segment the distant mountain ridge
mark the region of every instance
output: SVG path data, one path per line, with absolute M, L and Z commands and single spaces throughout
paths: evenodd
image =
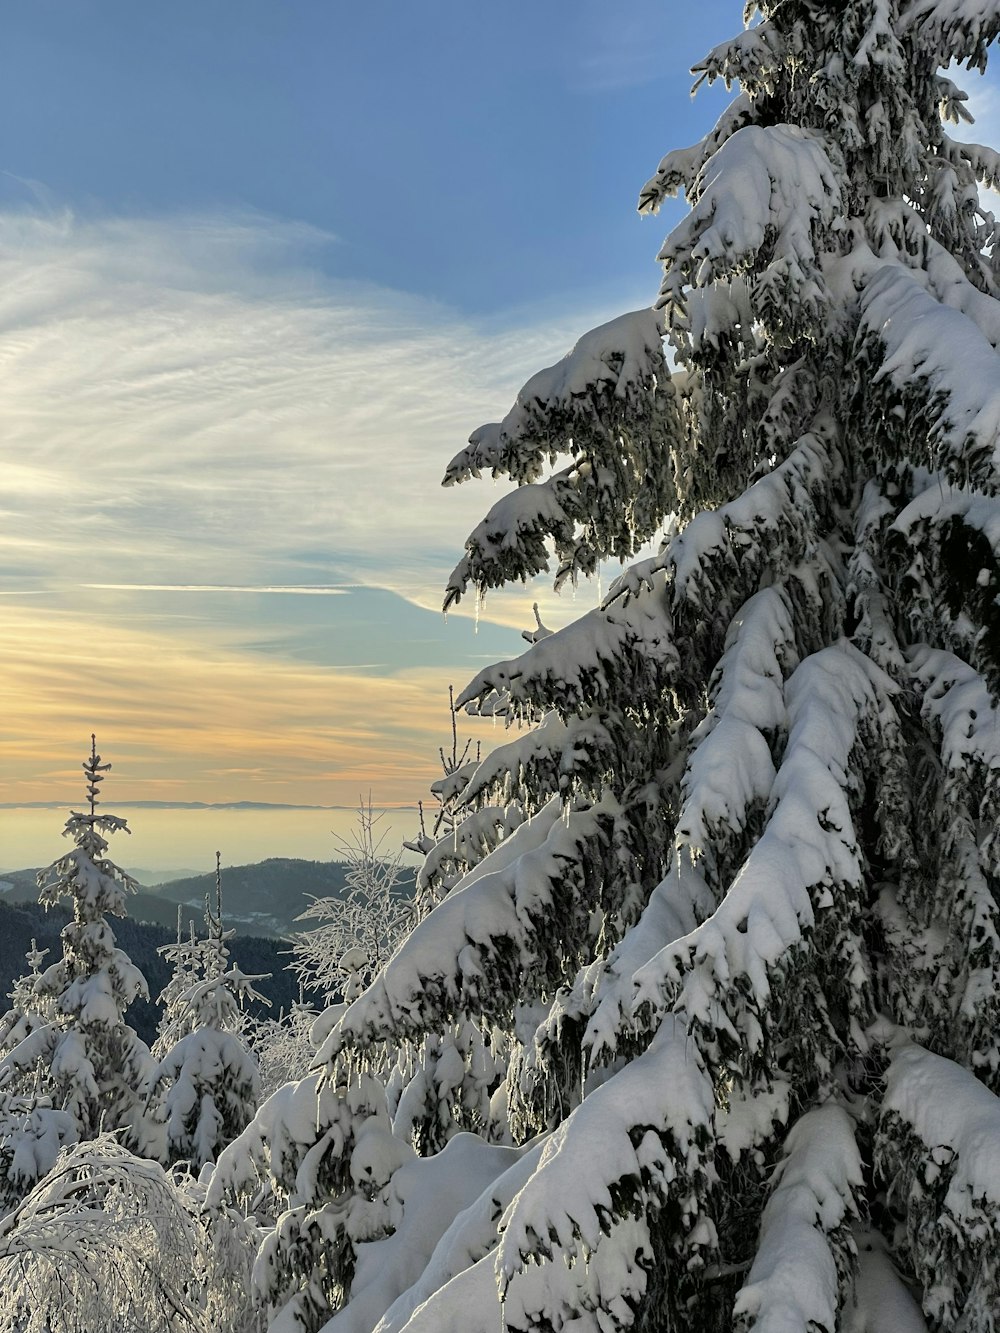
M 269 858 L 264 861 L 222 869 L 223 916 L 225 924 L 243 935 L 285 939 L 299 929 L 295 919 L 315 897 L 343 897 L 350 865 L 339 861 L 320 862 L 294 858 Z M 215 893 L 215 872 L 174 879 L 154 886 L 143 885 L 129 900 L 129 917 L 138 922 L 147 922 L 176 931 L 178 906 L 181 910 L 182 929 L 187 930 L 191 921 L 201 931 L 206 895 Z M 0 878 L 0 891 L 7 903 L 30 902 L 37 900 L 36 869 L 5 872 Z M 400 872 L 400 892 L 411 893 L 415 876 L 414 868 L 403 866 Z M 4 883 L 13 887 L 2 889 Z
M 309 904 L 313 897 L 342 897 L 346 891 L 346 879 L 350 866 L 340 861 L 321 862 L 292 858 L 269 858 L 260 862 L 222 869 L 223 914 L 226 921 L 246 933 L 284 937 L 299 929 L 294 920 Z M 157 886 L 145 896 L 189 910 L 200 920 L 206 895 L 215 892 L 215 876 L 214 872 L 170 881 Z M 176 906 L 170 908 L 176 915 Z
M 298 997 L 297 981 L 288 969 L 288 938 L 298 927 L 294 921 L 314 897 L 344 896 L 350 866 L 342 861 L 321 862 L 290 858 L 274 858 L 222 870 L 223 924 L 237 932 L 230 945 L 233 958 L 249 973 L 272 973 L 259 987 L 271 1001 L 272 1014 L 289 1007 Z M 144 886 L 128 899 L 128 917 L 110 921 L 118 942 L 140 968 L 150 984 L 151 1002 L 135 1001 L 128 1018 L 148 1042 L 153 1036 L 158 1015 L 155 1000 L 171 971 L 156 949 L 176 937 L 178 906 L 184 932 L 192 921 L 198 934 L 204 934 L 204 910 L 206 893 L 214 897 L 216 878 L 213 872 L 176 879 L 156 886 Z M 33 936 L 49 953 L 46 963 L 56 960 L 61 949 L 59 933 L 70 917 L 62 907 L 45 912 L 37 903 L 37 869 L 29 868 L 0 874 L 0 1007 L 14 980 L 25 972 L 24 954 Z M 412 892 L 415 874 L 411 866 L 401 868 L 400 892 Z

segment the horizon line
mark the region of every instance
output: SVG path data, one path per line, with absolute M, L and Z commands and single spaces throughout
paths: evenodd
M 136 809 L 176 809 L 211 810 L 256 809 L 330 811 L 345 811 L 358 812 L 358 804 L 311 805 L 307 804 L 252 801 L 208 802 L 196 801 L 148 800 L 119 800 L 112 802 L 117 807 Z M 72 808 L 72 803 L 60 801 L 23 801 L 19 802 L 0 802 L 0 810 L 36 809 L 61 810 Z M 372 805 L 373 810 L 382 811 L 419 809 L 416 803 Z

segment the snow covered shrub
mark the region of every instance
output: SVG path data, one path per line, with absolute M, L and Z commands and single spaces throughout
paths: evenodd
M 529 380 L 504 421 L 481 428 L 447 469 L 447 483 L 487 474 L 516 482 L 472 534 L 447 589 L 448 602 L 543 570 L 554 548 L 559 583 L 660 535 L 659 553 L 627 567 L 600 607 L 477 675 L 457 703 L 512 727 L 509 743 L 449 777 L 455 829 L 429 853 L 421 883 L 437 902 L 332 1030 L 322 1054 L 331 1080 L 380 1044 L 421 1043 L 434 1052 L 463 1024 L 504 1031 L 513 1051 L 505 1092 L 513 1149 L 478 1142 L 493 1176 L 417 1249 L 420 1219 L 465 1134 L 385 1187 L 397 1234 L 357 1250 L 355 1282 L 329 1333 L 441 1333 L 777 1330 L 994 1329 L 997 1309 L 995 1127 L 1000 1109 L 1000 741 L 1000 236 L 976 189 L 1000 177 L 997 153 L 950 137 L 965 97 L 945 71 L 958 64 L 981 69 L 1000 30 L 997 0 L 759 0 L 743 33 L 708 53 L 698 75 L 739 89 L 714 129 L 696 145 L 667 154 L 639 199 L 645 213 L 682 191 L 691 209 L 665 240 L 660 301 L 588 333 L 560 363 Z M 452 1061 L 447 1097 L 463 1106 L 479 1074 Z
M 156 1163 L 133 1156 L 113 1136 L 105 1135 L 67 1151 L 13 1212 L 0 1222 L 0 1326 L 22 1333 L 90 1333 L 103 1328 L 119 1333 L 166 1333 L 180 1328 L 198 1333 L 253 1333 L 258 1326 L 251 1309 L 239 1257 L 256 1238 L 245 1222 L 228 1214 L 209 1225 L 200 1215 L 200 1197 L 188 1178 L 170 1176 Z

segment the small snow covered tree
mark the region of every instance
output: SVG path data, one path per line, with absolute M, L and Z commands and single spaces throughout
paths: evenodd
M 503 422 L 481 428 L 447 470 L 449 483 L 488 473 L 517 482 L 473 533 L 448 588 L 448 601 L 544 570 L 554 547 L 561 582 L 661 535 L 659 554 L 628 567 L 600 607 L 477 676 L 458 702 L 520 729 L 460 780 L 469 821 L 496 806 L 512 813 L 501 842 L 462 841 L 463 870 L 332 1031 L 323 1051 L 333 1083 L 379 1042 L 422 1041 L 469 1019 L 505 1028 L 514 1047 L 506 1089 L 513 1150 L 481 1144 L 481 1192 L 422 1248 L 418 1222 L 454 1148 L 400 1170 L 398 1234 L 364 1252 L 354 1290 L 327 1333 L 556 1333 L 871 1330 L 994 1330 L 1000 1301 L 1000 575 L 1000 235 L 976 188 L 1000 183 L 1000 155 L 947 133 L 964 108 L 951 67 L 982 69 L 1000 28 L 998 0 L 762 0 L 748 6 L 746 31 L 712 51 L 696 70 L 739 91 L 707 137 L 666 157 L 639 200 L 645 213 L 682 190 L 691 209 L 665 240 L 660 303 L 589 332 L 563 361 L 529 380 Z
M 197 938 L 193 918 L 189 924 L 189 934 L 185 937 L 182 926 L 182 906 L 178 905 L 176 938 L 173 943 L 158 947 L 157 951 L 173 965 L 170 978 L 158 997 L 161 1010 L 156 1039 L 152 1048 L 153 1057 L 160 1060 L 175 1042 L 190 1031 L 193 1015 L 185 998 L 192 984 L 199 979 L 203 944 Z
M 73 841 L 73 849 L 39 874 L 39 902 L 49 907 L 69 898 L 74 916 L 62 932 L 63 956 L 38 976 L 32 989 L 41 1002 L 51 1004 L 50 1020 L 30 1032 L 0 1060 L 0 1071 L 22 1072 L 42 1067 L 52 1103 L 70 1114 L 79 1137 L 87 1140 L 103 1130 L 124 1130 L 134 1147 L 143 1144 L 145 1099 L 154 1065 L 148 1048 L 124 1019 L 125 1009 L 138 995 L 149 995 L 143 974 L 117 945 L 106 915 L 125 916 L 127 894 L 135 890 L 135 882 L 108 857 L 108 835 L 129 830 L 120 816 L 98 812 L 99 788 L 111 764 L 102 762 L 93 736 L 90 756 L 83 764 L 87 785 L 88 813 L 71 813 L 63 833 Z
M 239 1200 L 258 1217 L 270 1217 L 274 1223 L 262 1243 L 253 1270 L 253 1285 L 258 1302 L 267 1312 L 270 1333 L 314 1333 L 345 1300 L 354 1277 L 358 1246 L 387 1235 L 395 1220 L 385 1189 L 401 1164 L 415 1157 L 411 1147 L 392 1134 L 384 1088 L 377 1077 L 344 1067 L 332 1077 L 316 1072 L 281 1087 L 266 1100 L 244 1132 L 222 1152 L 208 1186 L 207 1205 L 211 1212 L 223 1212 L 228 1202 Z
M 9 1052 L 26 1036 L 49 1022 L 53 1016 L 54 1006 L 51 996 L 41 994 L 38 985 L 41 974 L 41 965 L 49 951 L 38 949 L 37 942 L 33 937 L 31 947 L 25 956 L 30 971 L 17 980 L 9 996 L 11 1006 L 0 1020 L 0 1051 Z
M 77 1128 L 72 1116 L 54 1107 L 43 1091 L 46 1071 L 37 1065 L 33 1068 L 6 1069 L 0 1091 L 0 1212 L 6 1213 L 50 1170 L 62 1148 L 77 1141 Z M 9 1053 L 32 1033 L 48 1025 L 54 1016 L 53 997 L 40 994 L 38 988 L 42 963 L 49 950 L 39 950 L 33 938 L 26 957 L 30 971 L 16 981 L 10 995 L 11 1007 L 0 1020 L 0 1052 Z
M 221 861 L 217 852 L 215 913 L 206 900 L 205 915 L 207 935 L 204 940 L 179 941 L 162 950 L 174 958 L 175 972 L 164 993 L 166 1023 L 159 1039 L 164 1051 L 154 1078 L 151 1097 L 157 1120 L 164 1120 L 167 1160 L 188 1163 L 196 1174 L 246 1127 L 257 1109 L 261 1089 L 257 1061 L 241 1032 L 243 1001 L 265 999 L 252 986 L 261 976 L 246 974 L 229 960 L 228 942 L 234 932 L 222 929 Z

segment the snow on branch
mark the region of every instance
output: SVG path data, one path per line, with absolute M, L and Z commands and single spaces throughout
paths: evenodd
M 1000 771 L 1000 707 L 981 676 L 956 655 L 920 644 L 908 653 L 912 671 L 924 691 L 921 709 L 923 716 L 936 722 L 942 731 L 941 756 L 945 769 L 964 775 L 974 763 L 992 772 Z
M 479 476 L 488 468 L 494 476 L 505 474 L 519 481 L 537 478 L 542 460 L 580 449 L 572 447 L 576 428 L 584 427 L 589 435 L 594 423 L 604 419 L 642 417 L 655 391 L 667 391 L 669 376 L 664 357 L 662 319 L 651 308 L 624 314 L 586 333 L 558 363 L 534 374 L 518 393 L 515 404 L 502 422 L 481 426 L 447 467 L 443 484 L 448 485 Z
M 985 71 L 988 45 L 1000 35 L 1000 10 L 994 0 L 915 0 L 902 11 L 898 21 L 901 32 L 911 37 L 926 51 L 932 53 L 938 66 L 945 67 L 953 61 L 965 63 L 969 67 Z
M 422 904 L 433 903 L 446 894 L 452 886 L 501 844 L 527 817 L 519 802 L 512 802 L 496 805 L 485 805 L 469 813 L 460 808 L 456 813 L 458 819 L 453 828 L 445 830 L 427 853 L 418 873 L 416 899 Z
M 938 917 L 949 924 L 941 952 L 934 955 L 925 991 L 932 1027 L 953 1055 L 959 1056 L 994 1088 L 1000 1081 L 1000 1058 L 995 1037 L 1000 1019 L 1000 913 L 992 887 L 1000 862 L 1000 711 L 984 680 L 966 663 L 949 653 L 920 645 L 909 653 L 914 678 L 923 689 L 921 712 L 939 738 L 942 775 L 939 798 L 950 816 L 939 838 L 937 875 L 932 884 L 933 902 Z M 949 1005 L 940 1004 L 933 975 L 943 967 L 953 978 Z M 890 928 L 896 919 L 890 912 Z
M 848 559 L 848 600 L 852 602 L 856 624 L 853 641 L 895 679 L 905 678 L 906 672 L 899 641 L 894 597 L 886 578 L 884 551 L 887 532 L 896 515 L 897 501 L 886 493 L 887 488 L 894 488 L 894 479 L 885 481 L 872 479 L 865 483 L 856 510 L 853 546 Z
M 699 76 L 696 89 L 703 80 L 711 84 L 722 78 L 728 90 L 735 82 L 754 99 L 762 92 L 773 92 L 775 77 L 788 58 L 788 38 L 771 22 L 764 20 L 712 49 L 691 71 Z
M 976 324 L 960 311 L 941 304 L 925 288 L 920 278 L 900 265 L 885 265 L 874 274 L 862 294 L 857 347 L 875 373 L 867 377 L 868 427 L 889 438 L 880 421 L 904 413 L 904 424 L 895 423 L 890 436 L 897 439 L 903 434 L 912 459 L 934 469 L 944 469 L 956 484 L 976 483 L 992 491 L 1000 489 L 1000 358 Z
M 549 569 L 548 540 L 552 541 L 560 561 L 575 564 L 578 527 L 592 514 L 601 480 L 588 460 L 581 465 L 575 464 L 544 481 L 526 484 L 500 498 L 466 540 L 465 554 L 448 579 L 448 598 L 453 602 L 466 592 L 471 582 L 481 591 L 521 579 L 525 581 Z M 610 553 L 592 550 L 592 568 L 600 556 Z
M 1000 188 L 1000 153 L 988 146 L 961 140 L 955 140 L 946 135 L 943 141 L 943 150 L 951 161 L 957 164 L 967 163 L 977 181 L 986 188 L 995 191 Z
M 655 1253 L 650 1226 L 669 1202 L 672 1207 L 668 1245 L 684 1252 L 684 1260 L 660 1260 L 677 1265 L 679 1277 L 696 1269 L 716 1247 L 716 1231 L 708 1210 L 708 1196 L 715 1177 L 710 1144 L 715 1102 L 714 1087 L 680 1014 L 667 1017 L 647 1051 L 590 1094 L 546 1141 L 537 1169 L 506 1211 L 496 1263 L 507 1323 L 511 1328 L 559 1330 L 588 1311 L 597 1312 L 596 1326 L 628 1327 L 645 1289 Z M 536 1265 L 543 1265 L 542 1281 L 533 1280 Z
M 724 645 L 713 638 L 712 625 L 727 625 L 743 604 L 776 576 L 784 578 L 786 591 L 799 612 L 798 634 L 804 637 L 810 617 L 801 615 L 805 601 L 824 622 L 836 618 L 843 601 L 831 554 L 819 538 L 843 470 L 840 441 L 833 423 L 822 422 L 799 439 L 787 458 L 738 497 L 716 510 L 700 512 L 655 558 L 634 564 L 611 586 L 605 605 L 635 598 L 653 587 L 664 570 L 672 585 L 672 630 L 675 640 L 684 639 L 686 650 L 683 660 L 684 675 L 700 682 L 713 668 Z
M 908 595 L 911 632 L 931 642 L 944 642 L 970 660 L 995 691 L 1000 680 L 1000 609 L 995 598 L 1000 581 L 1000 506 L 995 498 L 950 485 L 939 477 L 930 479 L 893 522 L 886 548 L 900 585 Z
M 611 1062 L 634 1037 L 632 1013 L 634 990 L 633 977 L 643 965 L 675 941 L 690 934 L 710 913 L 715 904 L 708 886 L 689 857 L 682 852 L 677 855 L 669 873 L 654 889 L 640 917 L 600 967 L 586 1006 L 589 1016 L 583 1040 L 591 1066 Z
M 789 1333 L 792 1329 L 832 1333 L 841 1327 L 838 1315 L 853 1264 L 855 1248 L 850 1229 L 858 1214 L 857 1196 L 863 1184 L 862 1164 L 851 1118 L 844 1109 L 829 1102 L 801 1116 L 787 1136 L 783 1159 L 775 1172 L 773 1192 L 763 1211 L 756 1258 L 734 1305 L 735 1327 L 743 1333 Z
M 671 944 L 636 973 L 635 1011 L 645 1027 L 654 1024 L 668 1008 L 683 1009 L 704 1039 L 704 1050 L 730 1050 L 741 1060 L 759 1051 L 765 1041 L 776 982 L 788 980 L 812 930 L 829 914 L 832 926 L 851 918 L 864 882 L 864 868 L 854 832 L 850 801 L 860 795 L 855 759 L 863 744 L 873 742 L 897 686 L 848 642 L 843 641 L 804 660 L 784 687 L 789 720 L 788 742 L 773 787 L 773 804 L 766 826 L 717 911 L 691 934 Z M 850 1016 L 852 1040 L 864 1050 L 863 1030 L 871 998 L 868 970 L 849 931 L 835 945 L 845 951 L 840 960 L 842 999 Z M 811 1020 L 802 1014 L 803 1038 Z
M 819 511 L 829 504 L 830 493 L 842 467 L 836 434 L 823 426 L 802 436 L 788 457 L 779 466 L 747 488 L 743 494 L 718 509 L 698 515 L 671 544 L 666 560 L 673 569 L 673 598 L 675 607 L 686 601 L 700 608 L 713 604 L 725 585 L 732 587 L 733 574 L 740 580 L 725 605 L 732 612 L 756 590 L 755 582 L 764 567 L 794 568 L 806 553 L 815 536 Z
M 677 823 L 676 841 L 706 863 L 706 873 L 718 893 L 723 889 L 720 881 L 732 867 L 732 854 L 756 811 L 761 812 L 772 788 L 775 772 L 770 747 L 787 723 L 783 686 L 785 677 L 798 663 L 792 612 L 786 596 L 779 587 L 770 587 L 752 596 L 730 623 L 726 647 L 710 686 L 713 706 L 691 737 L 691 750 L 681 788 L 683 804 Z
M 905 1219 L 909 1256 L 923 1289 L 924 1311 L 938 1328 L 991 1328 L 1000 1305 L 1000 1141 L 1000 1101 L 968 1070 L 911 1042 L 895 1050 L 888 1071 L 876 1141 L 876 1167 L 888 1183 L 890 1198 Z M 968 1321 L 967 1316 L 988 1312 L 992 1315 L 981 1322 Z
M 459 600 L 473 583 L 480 592 L 516 579 L 526 580 L 549 567 L 548 542 L 552 542 L 560 562 L 556 583 L 593 573 L 602 558 L 627 559 L 654 534 L 675 501 L 674 465 L 683 451 L 684 426 L 663 353 L 661 316 L 647 309 L 626 315 L 588 333 L 564 359 L 527 382 L 504 421 L 480 428 L 446 471 L 445 484 L 461 481 L 490 468 L 494 476 L 505 473 L 518 482 L 518 489 L 500 499 L 468 538 L 464 556 L 449 579 L 444 609 Z M 546 460 L 553 464 L 560 455 L 571 455 L 571 465 L 540 481 Z
M 683 191 L 688 194 L 693 191 L 704 165 L 735 132 L 750 123 L 753 113 L 753 104 L 745 93 L 736 97 L 723 112 L 711 133 L 690 148 L 673 150 L 663 157 L 654 176 L 644 186 L 639 196 L 638 211 L 642 214 L 656 214 L 665 200 Z
M 535 710 L 556 708 L 563 716 L 588 708 L 596 708 L 624 694 L 637 698 L 665 689 L 679 662 L 662 577 L 651 576 L 646 586 L 631 597 L 627 606 L 607 605 L 587 613 L 567 627 L 536 641 L 522 656 L 492 665 L 475 677 L 458 698 L 455 706 L 488 715 L 510 710 L 514 715 L 531 717 Z
M 1000 349 L 1000 302 L 980 290 L 969 280 L 961 266 L 951 253 L 928 235 L 926 242 L 925 268 L 930 290 L 942 304 L 960 312 L 973 322 L 994 350 Z M 1000 155 L 996 155 L 999 164 Z
M 610 801 L 567 814 L 556 797 L 483 860 L 413 930 L 374 982 L 348 1009 L 317 1057 L 327 1061 L 346 1046 L 419 1033 L 466 1008 L 484 1015 L 505 1012 L 530 989 L 555 988 L 566 977 L 586 935 L 601 873 L 600 847 L 614 812 Z M 561 927 L 558 938 L 541 928 L 556 915 Z
M 734 133 L 704 166 L 696 188 L 697 200 L 689 214 L 669 235 L 658 257 L 666 266 L 660 301 L 669 311 L 683 311 L 686 287 L 702 287 L 764 265 L 766 272 L 757 280 L 759 305 L 780 305 L 786 327 L 792 310 L 799 317 L 826 304 L 826 291 L 817 253 L 817 242 L 842 218 L 845 208 L 840 179 L 828 155 L 829 145 L 816 133 L 789 125 L 763 127 L 750 124 Z
M 567 796 L 581 789 L 593 796 L 598 795 L 601 783 L 598 777 L 612 770 L 616 756 L 615 741 L 607 726 L 595 716 L 561 718 L 556 712 L 550 712 L 531 730 L 494 749 L 482 760 L 462 795 L 462 805 L 471 804 L 484 797 L 506 803 L 527 789 L 540 805 L 554 795 Z

